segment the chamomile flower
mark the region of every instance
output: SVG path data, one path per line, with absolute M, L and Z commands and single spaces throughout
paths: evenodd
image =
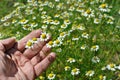
M 49 34 L 48 34 L 45 32 L 41 34 L 40 37 L 40 41 L 47 41 L 49 38 Z
M 99 10 L 103 12 L 109 12 L 110 10 L 108 6 L 108 4 L 104 3 L 99 6 Z
M 2 24 L 5 26 L 9 26 L 10 24 L 10 22 L 6 22 Z
M 113 63 L 109 64 L 105 67 L 109 70 L 114 71 L 117 69 L 115 69 L 116 65 Z
M 65 66 L 64 70 L 65 68 L 65 71 L 68 71 L 72 68 L 69 66 Z
M 1 20 L 1 22 L 3 22 L 7 20 L 7 18 L 6 17 L 2 17 Z
M 91 51 L 98 51 L 99 47 L 99 45 L 95 45 L 91 47 Z
M 31 40 L 29 40 L 26 44 L 25 48 L 32 48 L 33 46 L 33 41 Z
M 55 14 L 54 17 L 57 18 L 61 15 L 59 14 Z
M 73 58 L 68 58 L 67 62 L 72 63 L 76 62 L 77 61 Z
M 83 34 L 82 32 L 82 37 L 88 39 L 89 37 L 89 33 L 88 35 L 85 31 Z
M 46 46 L 50 48 L 53 47 L 53 41 L 49 41 L 46 45 L 48 45 Z
M 87 44 L 83 44 L 80 48 L 81 50 L 85 50 L 87 46 L 85 45 Z
M 90 71 L 87 71 L 85 75 L 91 77 L 96 73 L 92 70 L 88 70 Z
M 30 24 L 31 27 L 34 28 L 32 27 L 37 27 L 38 25 L 39 24 L 34 22 Z
M 32 37 L 32 42 L 34 43 L 38 43 L 38 41 L 39 39 L 34 37 L 33 39 Z
M 59 38 L 61 39 L 62 37 L 62 39 L 66 37 L 66 32 L 61 32 Z
M 41 80 L 45 80 L 45 77 L 41 76 L 39 76 L 39 79 Z
M 94 21 L 95 24 L 99 24 L 101 20 L 97 18 L 95 18 Z
M 96 56 L 94 56 L 91 61 L 94 63 L 99 63 L 100 61 L 100 59 Z
M 80 23 L 77 27 L 77 29 L 81 30 L 85 30 L 85 27 L 82 25 Z
M 77 68 L 73 68 L 75 69 L 72 69 L 71 74 L 74 75 L 78 75 L 80 72 L 81 71 Z
M 62 24 L 61 27 L 62 28 L 64 29 L 68 27 L 67 26 L 66 24 Z
M 81 14 L 88 18 L 94 17 L 94 9 L 93 11 L 90 7 L 90 9 L 88 9 L 84 12 Z
M 99 80 L 106 80 L 106 76 L 100 75 L 99 78 Z
M 43 29 L 47 29 L 48 26 L 44 24 L 41 26 Z
M 48 79 L 51 80 L 55 79 L 55 75 L 56 76 L 54 73 L 50 73 L 49 75 L 48 73 Z
M 79 40 L 81 38 L 79 36 L 75 36 L 71 39 L 74 41 Z
M 62 43 L 63 42 L 59 39 L 55 40 L 53 43 L 53 47 L 60 46 Z
M 67 20 L 64 20 L 64 24 L 67 25 L 69 25 L 71 23 L 69 19 L 65 19 Z
M 120 65 L 119 65 L 115 67 L 117 68 L 116 69 L 120 70 Z
M 54 21 L 53 22 L 54 25 L 59 25 L 61 23 L 57 20 L 56 20 Z
M 20 24 L 26 24 L 28 21 L 29 20 L 23 19 L 21 21 L 20 19 Z

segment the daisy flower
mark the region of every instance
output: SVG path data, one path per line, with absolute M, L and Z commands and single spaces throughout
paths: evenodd
M 100 75 L 99 78 L 99 80 L 106 80 L 106 76 Z
M 62 24 L 61 27 L 61 28 L 65 28 L 63 29 L 67 28 L 67 25 L 66 24 Z
M 91 51 L 98 51 L 99 47 L 98 45 L 95 45 L 91 47 Z
M 96 73 L 92 70 L 88 70 L 90 71 L 87 71 L 85 75 L 87 76 L 91 76 L 90 77 L 94 75 Z
M 48 76 L 48 79 L 51 80 L 55 79 L 55 75 L 56 76 L 54 73 L 50 73 Z
M 55 40 L 53 43 L 53 47 L 60 46 L 62 43 L 63 42 L 59 39 Z
M 94 10 L 90 9 L 87 9 L 86 11 L 81 14 L 84 15 L 86 17 L 91 18 L 89 17 L 94 17 Z
M 91 61 L 94 63 L 99 63 L 100 61 L 100 59 L 96 56 L 94 56 Z
M 114 71 L 117 69 L 115 69 L 116 65 L 112 63 L 110 64 L 109 64 L 105 67 L 109 70 Z
M 50 48 L 53 47 L 53 41 L 49 41 L 46 45 L 48 45 L 46 46 Z
M 110 10 L 108 6 L 108 4 L 104 3 L 99 6 L 99 10 L 103 12 L 110 12 Z
M 20 24 L 26 24 L 28 21 L 29 20 L 23 19 L 21 21 L 20 19 Z
M 65 71 L 68 71 L 72 68 L 69 66 L 65 66 L 64 70 L 65 68 Z
M 41 34 L 40 37 L 40 41 L 47 41 L 49 38 L 49 34 L 48 34 L 45 32 Z
M 32 48 L 33 46 L 33 41 L 31 40 L 29 40 L 26 44 L 25 48 Z
M 81 30 L 85 30 L 85 27 L 82 25 L 80 23 L 77 27 L 77 29 Z
M 75 69 L 72 69 L 71 74 L 74 75 L 78 75 L 80 72 L 81 71 L 77 68 L 73 68 Z
M 87 44 L 85 44 L 81 46 L 80 49 L 85 50 L 87 46 L 85 45 Z
M 45 77 L 41 76 L 39 76 L 39 79 L 41 80 L 45 80 Z
M 67 20 L 64 20 L 64 24 L 67 25 L 69 25 L 71 23 L 69 19 L 65 19 Z
M 32 42 L 35 43 L 37 43 L 39 39 L 37 38 L 32 38 Z
M 57 20 L 56 20 L 54 21 L 53 22 L 54 25 L 59 25 L 61 23 Z
M 88 35 L 85 31 L 83 34 L 82 32 L 82 37 L 88 39 L 89 37 L 89 33 Z
M 97 18 L 95 18 L 94 21 L 95 24 L 99 24 L 101 20 Z
M 72 63 L 76 62 L 77 61 L 73 58 L 68 58 L 67 62 Z

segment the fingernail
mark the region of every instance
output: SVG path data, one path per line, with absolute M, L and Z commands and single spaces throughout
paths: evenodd
M 53 62 L 54 60 L 53 56 L 49 55 L 49 58 L 48 58 L 50 62 Z

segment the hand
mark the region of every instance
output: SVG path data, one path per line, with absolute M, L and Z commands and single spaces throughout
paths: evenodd
M 32 48 L 28 49 L 25 49 L 26 42 L 31 39 L 35 37 L 39 37 L 42 32 L 43 31 L 37 30 L 36 30 L 32 32 L 20 40 L 21 41 L 16 42 L 14 38 L 11 38 L 3 40 L 0 41 L 0 80 L 2 79 L 3 80 L 33 80 L 38 76 L 45 70 L 46 70 L 49 65 L 54 61 L 56 56 L 55 53 L 54 53 L 50 51 L 50 48 L 46 47 L 47 40 L 46 42 L 40 41 L 38 43 L 34 44 L 33 48 L 31 49 Z

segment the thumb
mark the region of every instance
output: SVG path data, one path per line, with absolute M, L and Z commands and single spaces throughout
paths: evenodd
M 14 43 L 15 45 L 16 39 L 14 38 L 7 38 L 9 39 L 0 40 L 0 50 L 4 51 L 3 52 L 11 48 L 12 46 L 13 48 Z

